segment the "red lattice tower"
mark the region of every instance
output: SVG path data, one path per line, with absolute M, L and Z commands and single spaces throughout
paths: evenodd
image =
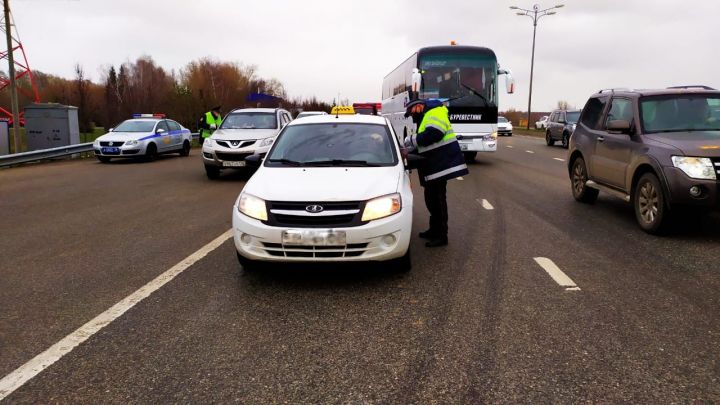
M 18 97 L 25 96 L 31 101 L 36 103 L 40 102 L 38 90 L 33 77 L 32 71 L 29 65 L 25 51 L 19 37 L 12 13 L 10 14 L 12 45 L 12 50 L 14 59 L 15 71 L 15 77 L 17 85 Z M 2 34 L 0 43 L 5 44 L 5 22 L 4 16 L 0 12 L 0 32 Z M 10 85 L 10 81 L 9 77 L 0 77 L 0 92 L 5 91 Z M 12 121 L 12 112 L 5 108 L 0 107 L 0 118 L 6 118 Z M 0 61 L 4 61 L 8 60 L 8 51 L 4 50 L 0 52 Z M 30 85 L 29 89 L 25 86 L 21 86 L 23 79 L 27 79 Z M 24 126 L 24 112 L 20 112 L 20 123 Z M 7 66 L 7 62 L 0 62 L 0 66 Z

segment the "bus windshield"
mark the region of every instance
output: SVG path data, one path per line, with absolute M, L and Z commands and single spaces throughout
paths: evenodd
M 497 107 L 497 93 L 496 89 L 497 67 L 497 61 L 491 55 L 477 54 L 428 54 L 422 56 L 418 63 L 423 75 L 420 98 L 436 98 L 449 100 L 449 106 L 464 106 Z

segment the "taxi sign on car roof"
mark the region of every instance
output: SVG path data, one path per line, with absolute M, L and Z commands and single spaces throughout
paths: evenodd
M 351 106 L 336 106 L 332 108 L 331 115 L 336 115 L 355 114 L 355 109 Z

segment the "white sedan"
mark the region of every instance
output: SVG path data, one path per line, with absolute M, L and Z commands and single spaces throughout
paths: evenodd
M 107 163 L 113 158 L 131 158 L 144 157 L 152 160 L 160 154 L 171 153 L 178 153 L 182 156 L 188 156 L 191 148 L 191 131 L 174 121 L 167 118 L 162 114 L 135 114 L 133 119 L 126 120 L 105 134 L 97 138 L 93 144 L 94 153 L 100 162 Z
M 389 122 L 384 117 L 363 115 L 326 115 L 305 118 L 291 122 L 278 136 L 263 162 L 258 154 L 247 158 L 248 164 L 260 165 L 258 170 L 246 184 L 233 207 L 232 216 L 235 245 L 239 261 L 246 270 L 257 269 L 259 262 L 327 262 L 384 261 L 397 270 L 410 270 L 409 242 L 411 237 L 413 197 L 408 170 L 401 155 L 401 150 Z

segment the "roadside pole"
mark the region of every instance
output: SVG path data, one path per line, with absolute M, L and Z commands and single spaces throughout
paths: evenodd
M 14 51 L 12 42 L 9 0 L 3 0 L 4 10 L 5 28 L 7 45 L 8 65 L 9 65 L 8 74 L 10 83 L 11 95 L 11 107 L 13 119 L 12 131 L 14 140 L 14 153 L 18 153 L 22 151 L 21 148 L 20 129 L 19 106 L 16 82 L 16 77 L 14 57 Z

